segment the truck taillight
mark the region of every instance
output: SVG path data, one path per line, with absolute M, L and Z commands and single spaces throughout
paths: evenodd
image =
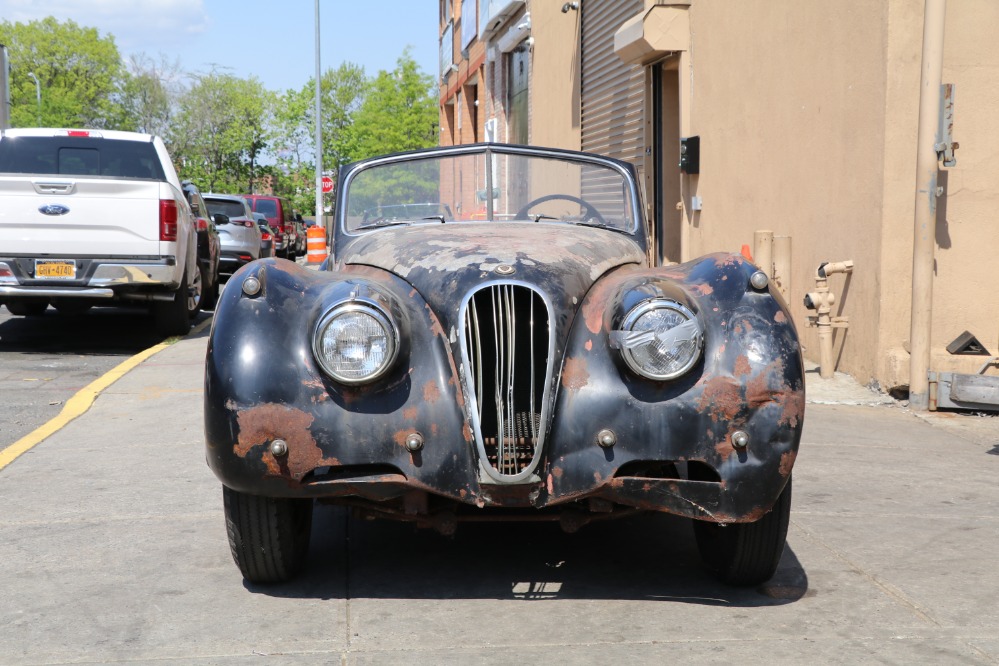
M 160 241 L 176 241 L 178 230 L 178 210 L 176 201 L 172 200 L 161 200 L 159 217 L 160 227 Z

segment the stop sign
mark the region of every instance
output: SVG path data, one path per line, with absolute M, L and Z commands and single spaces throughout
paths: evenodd
M 322 193 L 331 193 L 334 188 L 334 181 L 331 177 L 327 176 L 323 176 L 321 181 L 322 189 Z

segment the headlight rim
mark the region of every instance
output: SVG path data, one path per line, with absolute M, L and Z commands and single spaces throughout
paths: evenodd
M 655 310 L 666 309 L 675 311 L 697 324 L 698 330 L 695 349 L 690 358 L 679 370 L 669 373 L 650 373 L 635 360 L 631 349 L 623 347 L 619 350 L 622 358 L 629 369 L 639 376 L 655 381 L 671 381 L 679 378 L 690 372 L 702 358 L 705 345 L 705 330 L 699 318 L 692 308 L 674 299 L 666 297 L 655 297 L 644 300 L 630 309 L 622 320 L 621 329 L 625 331 L 631 332 L 636 322 L 643 316 Z
M 348 301 L 342 301 L 332 306 L 319 318 L 312 337 L 312 349 L 314 358 L 325 375 L 334 381 L 347 386 L 359 386 L 371 383 L 385 376 L 395 364 L 399 354 L 401 345 L 399 329 L 391 315 L 374 300 L 354 298 Z M 376 372 L 361 378 L 344 377 L 329 367 L 321 351 L 321 339 L 328 325 L 340 315 L 361 312 L 374 318 L 385 330 L 390 348 L 385 360 Z

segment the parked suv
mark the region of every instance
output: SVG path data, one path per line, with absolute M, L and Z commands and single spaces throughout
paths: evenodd
M 220 265 L 221 272 L 231 274 L 247 263 L 260 258 L 261 232 L 248 203 L 241 196 L 220 194 L 204 194 L 204 199 L 219 229 L 222 250 Z
M 291 207 L 288 201 L 282 197 L 267 195 L 244 195 L 253 212 L 262 213 L 267 219 L 267 224 L 275 233 L 284 236 L 284 251 L 278 251 L 277 256 L 283 257 L 294 260 L 297 255 L 297 249 L 299 245 L 298 232 Z
M 200 191 L 196 185 L 188 180 L 182 183 L 184 193 L 195 219 L 195 224 L 197 232 L 197 261 L 201 272 L 202 290 L 201 308 L 205 310 L 214 309 L 219 293 L 219 281 L 221 250 L 221 241 L 219 233 Z

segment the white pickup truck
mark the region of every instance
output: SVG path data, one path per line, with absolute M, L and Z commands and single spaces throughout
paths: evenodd
M 153 135 L 116 131 L 41 129 L 11 129 L 0 131 L 0 300 L 13 315 L 40 316 L 51 304 L 60 314 L 80 313 L 95 305 L 145 304 L 151 307 L 158 332 L 164 335 L 181 335 L 189 332 L 191 318 L 200 309 L 202 279 L 196 259 L 197 236 L 195 221 L 163 141 Z

